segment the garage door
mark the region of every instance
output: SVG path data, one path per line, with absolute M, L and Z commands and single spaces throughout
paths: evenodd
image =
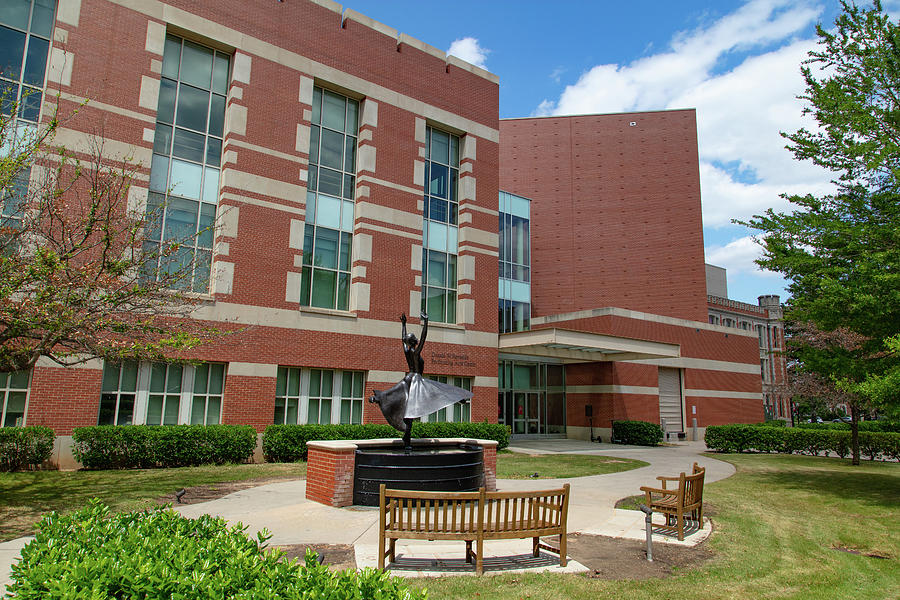
M 665 419 L 667 432 L 683 432 L 682 412 L 681 375 L 680 369 L 659 367 L 659 408 L 661 421 Z

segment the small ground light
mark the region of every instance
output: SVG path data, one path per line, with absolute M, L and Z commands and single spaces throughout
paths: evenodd
M 186 494 L 186 490 L 183 488 L 181 489 L 176 491 L 175 493 L 175 497 L 178 503 L 182 503 L 182 497 Z

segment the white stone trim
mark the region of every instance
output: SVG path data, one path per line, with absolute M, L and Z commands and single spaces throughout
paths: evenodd
M 707 322 L 695 321 L 623 309 L 615 307 L 606 307 L 539 317 L 533 317 L 531 321 L 533 326 L 582 319 L 587 319 L 596 317 L 613 316 L 658 323 L 698 329 L 748 337 L 757 338 L 757 333 L 749 331 L 709 324 Z
M 699 397 L 722 398 L 735 399 L 758 400 L 762 400 L 762 392 L 742 392 L 722 390 L 684 389 L 685 397 Z
M 577 386 L 566 386 L 566 394 L 603 394 L 644 395 L 659 396 L 659 388 L 654 386 L 605 385 L 579 385 Z
M 249 376 L 271 378 L 276 378 L 278 365 L 276 364 L 250 363 L 242 362 L 231 362 L 227 364 L 227 375 L 245 376 Z

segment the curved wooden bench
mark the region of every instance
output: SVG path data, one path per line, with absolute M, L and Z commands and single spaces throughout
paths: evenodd
M 569 492 L 568 483 L 560 489 L 526 492 L 487 492 L 483 487 L 477 492 L 436 492 L 387 489 L 383 483 L 380 488 L 378 568 L 384 569 L 386 557 L 393 561 L 395 557 L 395 544 L 397 539 L 456 540 L 466 541 L 466 562 L 471 563 L 474 557 L 476 573 L 483 574 L 483 540 L 533 538 L 532 552 L 536 558 L 540 548 L 560 554 L 560 566 L 566 566 L 566 526 Z M 559 549 L 541 543 L 540 536 L 559 535 Z

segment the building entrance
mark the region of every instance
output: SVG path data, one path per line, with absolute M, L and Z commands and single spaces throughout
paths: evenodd
M 501 361 L 499 370 L 498 423 L 510 425 L 513 436 L 556 436 L 565 434 L 565 398 L 564 369 L 563 365 L 509 361 Z

